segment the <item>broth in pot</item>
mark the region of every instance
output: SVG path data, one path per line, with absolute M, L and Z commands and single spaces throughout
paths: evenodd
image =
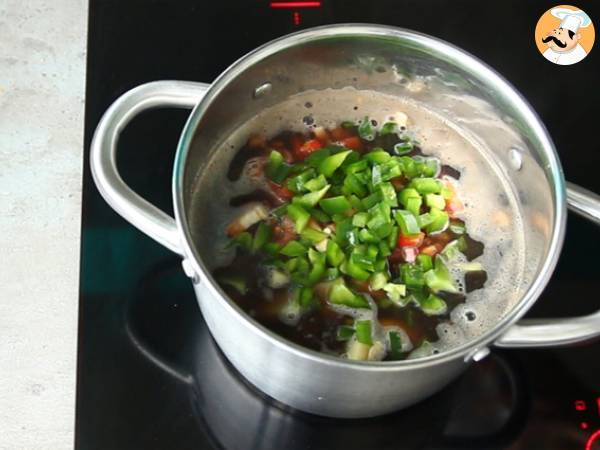
M 390 360 L 421 357 L 459 345 L 489 329 L 518 301 L 525 270 L 523 226 L 515 192 L 486 148 L 453 123 L 414 101 L 373 92 L 345 89 L 304 92 L 260 113 L 228 136 L 206 168 L 199 173 L 195 189 L 215 193 L 192 205 L 198 221 L 207 216 L 212 219 L 202 223 L 202 240 L 197 243 L 211 271 L 226 293 L 255 320 L 289 340 L 311 349 L 353 359 Z M 385 191 L 372 176 L 389 161 L 398 161 L 401 173 L 382 182 L 394 188 L 392 203 L 372 195 Z M 386 203 L 392 232 L 373 237 L 367 223 Z M 344 191 L 351 164 L 359 166 L 361 161 L 369 161 L 362 177 L 364 192 Z M 319 163 L 338 154 L 344 159 L 332 173 L 324 177 Z M 349 200 L 350 208 L 325 208 L 328 200 L 341 197 Z M 299 229 L 295 206 L 310 212 L 311 220 Z M 307 280 L 319 260 L 324 260 L 325 270 L 315 279 Z M 326 190 L 316 203 L 302 204 L 307 194 Z M 447 273 L 450 283 L 440 287 L 434 275 Z M 402 214 L 415 218 L 418 229 L 408 228 Z M 424 223 L 440 211 L 439 227 Z M 328 258 L 334 245 L 342 252 L 338 260 Z M 305 180 L 310 188 L 298 185 L 298 177 L 312 170 Z M 437 187 L 420 186 L 420 180 L 434 180 Z M 344 225 L 350 232 L 350 237 L 339 237 Z M 333 292 L 352 293 L 342 301 Z M 374 267 L 360 253 L 372 255 Z M 277 156 L 279 160 L 283 173 L 276 174 Z M 357 262 L 362 272 L 353 271 L 352 262 Z M 414 162 L 422 170 L 411 173 Z M 407 201 L 411 191 L 417 201 Z M 224 176 L 208 176 L 217 172 Z

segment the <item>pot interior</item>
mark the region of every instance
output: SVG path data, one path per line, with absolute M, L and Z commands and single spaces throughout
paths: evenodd
M 407 115 L 425 153 L 433 154 L 461 170 L 461 194 L 467 205 L 467 224 L 473 237 L 486 243 L 483 263 L 488 273 L 486 288 L 470 294 L 467 303 L 456 308 L 451 317 L 453 324 L 439 328 L 442 349 L 459 346 L 505 323 L 535 299 L 536 284 L 545 283 L 548 259 L 553 259 L 558 240 L 557 205 L 562 209 L 562 176 L 553 149 L 537 119 L 519 97 L 490 71 L 457 49 L 417 34 L 380 27 L 348 26 L 309 31 L 264 47 L 235 65 L 214 84 L 210 93 L 195 110 L 188 125 L 193 128 L 192 139 L 180 145 L 187 148 L 182 183 L 184 226 L 189 232 L 192 248 L 198 261 L 209 272 L 231 257 L 231 252 L 224 250 L 226 242 L 224 227 L 239 211 L 228 206 L 229 199 L 253 189 L 246 181 L 230 183 L 225 175 L 233 156 L 252 134 L 259 132 L 270 137 L 285 129 L 306 131 L 305 118 L 309 115 L 316 125 L 329 126 L 344 120 L 358 120 L 366 115 L 379 121 L 402 111 Z

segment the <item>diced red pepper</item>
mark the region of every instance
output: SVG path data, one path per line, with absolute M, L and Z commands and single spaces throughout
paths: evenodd
M 452 182 L 446 180 L 445 183 L 446 188 L 450 191 L 451 195 L 450 198 L 445 200 L 445 210 L 449 215 L 452 219 L 458 213 L 464 210 L 464 205 L 457 195 L 455 187 Z
M 312 153 L 317 150 L 321 149 L 323 145 L 318 139 L 311 139 L 303 143 L 298 149 L 294 151 L 295 156 L 300 160 L 304 160 L 306 158 Z
M 390 263 L 413 262 L 415 261 L 416 257 L 419 253 L 418 247 L 396 247 L 392 252 L 388 259 Z
M 295 194 L 286 187 L 287 186 L 277 184 L 269 179 L 269 186 L 271 190 L 275 195 L 277 197 L 284 201 L 288 201 L 292 199 Z
M 412 263 L 416 260 L 416 258 L 419 253 L 419 251 L 417 247 L 402 247 L 402 256 L 405 262 Z
M 460 199 L 457 199 L 459 198 L 455 196 L 450 199 L 445 200 L 446 207 L 444 208 L 451 218 L 455 217 L 455 215 L 463 211 L 464 209 L 464 205 Z
M 356 136 L 352 136 L 341 140 L 342 145 L 347 148 L 353 150 L 359 151 L 362 150 L 363 146 L 360 137 Z
M 421 246 L 426 235 L 422 232 L 414 235 L 405 235 L 401 234 L 399 235 L 397 245 L 400 247 L 417 247 Z

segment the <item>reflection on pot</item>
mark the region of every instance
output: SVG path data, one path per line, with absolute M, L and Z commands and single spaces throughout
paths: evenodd
M 181 275 L 178 260 L 173 258 L 159 264 L 141 280 L 137 293 L 129 306 L 126 320 L 128 335 L 140 352 L 159 367 L 189 387 L 189 398 L 199 426 L 209 431 L 216 447 L 234 450 L 272 448 L 300 449 L 315 448 L 382 448 L 484 448 L 504 448 L 518 435 L 526 421 L 521 420 L 528 408 L 528 401 L 523 389 L 517 365 L 503 354 L 493 354 L 481 363 L 474 365 L 458 380 L 440 393 L 417 405 L 394 414 L 372 419 L 350 420 L 331 419 L 307 414 L 292 409 L 264 395 L 247 382 L 229 363 L 216 345 L 203 321 L 197 313 L 197 304 L 186 279 Z

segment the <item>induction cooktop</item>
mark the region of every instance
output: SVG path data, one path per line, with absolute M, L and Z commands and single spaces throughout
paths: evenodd
M 227 362 L 208 333 L 190 283 L 181 270 L 180 259 L 121 219 L 100 197 L 89 172 L 89 143 L 101 115 L 118 96 L 139 84 L 153 80 L 174 79 L 210 82 L 233 61 L 260 44 L 295 30 L 328 23 L 361 22 L 387 24 L 416 30 L 450 41 L 489 63 L 520 90 L 541 116 L 557 146 L 567 179 L 600 193 L 600 147 L 597 128 L 599 98 L 600 50 L 595 48 L 583 62 L 569 67 L 554 66 L 542 58 L 534 47 L 533 32 L 538 17 L 553 4 L 544 1 L 448 2 L 439 0 L 301 1 L 223 0 L 219 1 L 117 0 L 90 0 L 86 109 L 86 135 L 83 206 L 76 435 L 76 449 L 196 449 L 561 449 L 600 450 L 600 343 L 593 342 L 562 349 L 526 350 L 495 350 L 440 393 L 411 408 L 379 418 L 363 420 L 335 420 L 297 412 L 254 390 Z M 135 119 L 121 137 L 118 165 L 125 180 L 140 194 L 171 214 L 170 176 L 176 144 L 188 112 L 176 110 L 151 111 Z M 528 317 L 556 317 L 582 315 L 597 310 L 600 303 L 597 256 L 600 252 L 599 229 L 579 218 L 570 215 L 565 245 L 555 275 Z M 579 1 L 577 5 L 600 22 L 600 9 L 596 3 Z

